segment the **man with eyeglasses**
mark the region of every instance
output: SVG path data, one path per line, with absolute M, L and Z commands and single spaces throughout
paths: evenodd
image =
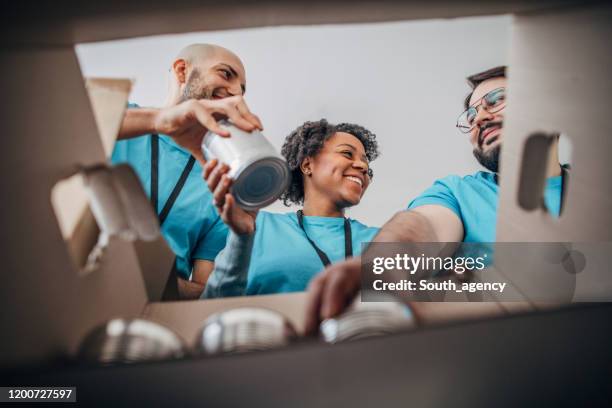
M 408 209 L 397 214 L 385 224 L 373 241 L 378 242 L 494 242 L 497 213 L 499 187 L 497 182 L 500 153 L 503 139 L 502 130 L 506 100 L 506 66 L 501 66 L 467 77 L 468 83 L 472 90 L 464 102 L 465 111 L 458 117 L 457 126 L 461 132 L 468 134 L 475 158 L 488 170 L 462 177 L 453 175 L 440 179 L 409 204 Z M 306 325 L 307 332 L 315 332 L 319 321 L 335 316 L 347 306 L 360 288 L 361 261 L 358 257 L 332 265 L 312 280 L 308 290 Z M 549 162 L 547 186 L 545 192 L 545 204 L 551 214 L 558 216 L 560 211 L 564 168 L 559 163 L 556 144 Z

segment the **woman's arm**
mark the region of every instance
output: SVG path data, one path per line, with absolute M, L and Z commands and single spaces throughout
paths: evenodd
M 229 191 L 233 180 L 228 176 L 229 166 L 218 164 L 217 160 L 213 159 L 204 166 L 203 176 L 213 194 L 213 202 L 221 218 L 230 230 L 225 248 L 216 256 L 214 269 L 208 280 L 201 299 L 231 296 L 240 296 L 245 294 L 247 283 L 248 272 L 256 225 L 257 211 L 245 211 L 237 205 L 233 196 Z
M 226 246 L 218 255 L 215 261 L 213 271 L 209 277 L 205 288 L 200 299 L 206 299 L 222 297 L 241 296 L 245 294 L 247 285 L 248 272 L 254 239 L 254 234 L 238 234 L 230 229 Z

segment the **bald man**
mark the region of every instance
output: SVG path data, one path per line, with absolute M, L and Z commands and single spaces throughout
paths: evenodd
M 129 163 L 137 173 L 159 217 L 163 235 L 176 256 L 175 269 L 178 275 L 179 295 L 184 298 L 198 298 L 214 266 L 213 262 L 217 254 L 225 245 L 227 229 L 214 208 L 212 195 L 201 176 L 204 159 L 200 146 L 204 135 L 209 129 L 224 136 L 230 135 L 218 126 L 216 119 L 225 117 L 244 130 L 263 129 L 260 120 L 250 112 L 243 98 L 246 87 L 245 69 L 240 59 L 230 51 L 221 47 L 207 44 L 193 44 L 181 50 L 173 62 L 170 71 L 170 85 L 166 103 L 163 108 L 141 108 L 131 104 L 126 112 L 111 159 L 113 163 Z

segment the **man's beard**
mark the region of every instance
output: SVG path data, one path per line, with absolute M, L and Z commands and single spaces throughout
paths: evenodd
M 501 145 L 498 145 L 486 152 L 483 152 L 480 148 L 476 148 L 473 150 L 473 154 L 479 163 L 490 171 L 494 173 L 498 173 L 499 167 L 499 160 L 501 148 Z
M 182 93 L 180 103 L 192 99 L 212 99 L 212 97 L 214 90 L 201 84 L 204 84 L 204 80 L 200 73 L 199 69 L 193 69 L 190 74 L 188 78 L 184 89 Z
M 499 169 L 499 160 L 501 148 L 501 143 L 491 149 L 487 152 L 484 152 L 485 140 L 483 140 L 483 132 L 492 127 L 503 127 L 503 121 L 495 121 L 486 123 L 479 128 L 478 139 L 478 147 L 473 149 L 473 154 L 479 163 L 493 173 L 498 173 Z M 490 143 L 494 142 L 499 136 L 492 138 Z

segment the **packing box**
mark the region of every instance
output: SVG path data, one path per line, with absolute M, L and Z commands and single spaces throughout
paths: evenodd
M 3 231 L 2 254 L 5 276 L 2 286 L 0 326 L 4 335 L 0 366 L 9 367 L 43 363 L 75 352 L 83 336 L 96 325 L 112 317 L 146 317 L 163 322 L 191 342 L 201 322 L 213 312 L 245 304 L 267 307 L 281 311 L 300 329 L 304 294 L 206 301 L 160 302 L 174 258 L 162 239 L 141 243 L 112 238 L 97 270 L 83 273 L 86 256 L 96 243 L 98 227 L 79 187 L 78 175 L 85 170 L 105 165 L 127 98 L 129 82 L 108 80 L 84 81 L 72 46 L 76 43 L 173 32 L 286 24 L 341 23 L 508 13 L 514 13 L 510 63 L 508 111 L 506 115 L 498 228 L 499 241 L 609 241 L 612 236 L 612 168 L 609 164 L 612 125 L 608 118 L 612 63 L 609 49 L 611 6 L 569 1 L 448 2 L 431 0 L 426 6 L 412 2 L 352 3 L 343 1 L 309 3 L 307 13 L 304 5 L 239 1 L 230 3 L 186 2 L 176 6 L 163 1 L 149 2 L 136 1 L 116 9 L 117 1 L 88 7 L 77 5 L 58 12 L 54 2 L 42 3 L 35 17 L 22 5 L 17 5 L 3 28 L 1 60 L 4 71 L 0 78 L 5 98 L 0 118 L 5 127 L 2 142 L 1 180 L 5 196 L 0 214 Z M 564 132 L 573 143 L 573 162 L 564 215 L 556 221 L 540 208 L 527 207 L 518 199 L 522 192 L 541 186 L 544 174 L 524 146 L 536 132 Z M 450 317 L 483 316 L 482 311 L 506 312 L 522 305 L 425 305 L 433 321 L 445 321 Z

